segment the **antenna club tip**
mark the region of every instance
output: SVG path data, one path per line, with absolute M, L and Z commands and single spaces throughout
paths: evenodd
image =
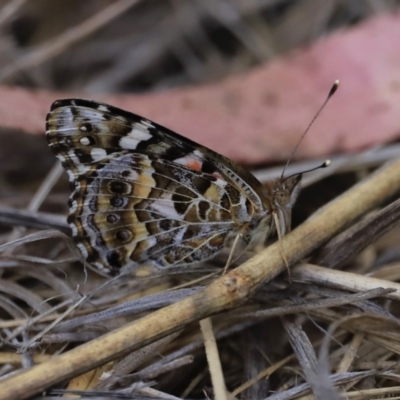
M 330 166 L 331 164 L 331 160 L 327 159 L 321 166 L 321 168 L 325 168 Z
M 340 84 L 340 82 L 337 78 L 334 83 L 328 95 L 328 99 L 333 96 L 333 95 L 337 90 Z

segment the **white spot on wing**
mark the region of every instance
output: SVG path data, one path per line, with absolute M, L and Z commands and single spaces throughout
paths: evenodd
M 102 112 L 108 112 L 109 110 L 107 106 L 103 105 L 98 105 L 97 109 Z
M 70 223 L 69 226 L 72 232 L 73 237 L 74 236 L 77 236 L 78 235 L 78 231 L 76 225 L 72 223 Z
M 64 134 L 65 132 L 69 132 L 74 133 L 75 129 L 75 127 L 63 127 L 65 128 L 61 128 L 57 129 L 57 133 L 61 133 Z M 67 135 L 70 136 L 72 135 Z
M 120 177 L 127 180 L 136 181 L 138 178 L 138 173 L 136 171 L 132 170 L 130 170 L 130 172 L 128 176 L 122 176 L 122 174 L 120 174 Z
M 201 165 L 201 160 L 198 159 L 198 157 L 194 157 L 193 154 L 189 154 L 185 156 L 174 160 L 174 163 L 180 164 L 186 166 L 187 166 L 195 162 L 198 162 L 199 164 L 199 168 Z
M 69 150 L 71 151 L 67 151 L 69 152 L 67 153 L 72 163 L 76 164 L 80 164 L 80 160 L 79 159 L 76 155 L 74 151 L 75 150 Z
M 154 128 L 154 125 L 150 122 L 152 121 L 145 120 L 141 120 L 141 124 L 145 125 L 147 127 Z
M 89 256 L 88 252 L 86 248 L 83 244 L 79 243 L 78 242 L 77 246 L 81 252 L 84 258 L 87 258 Z
M 71 205 L 70 209 L 70 213 L 74 213 L 77 209 L 78 205 L 76 200 L 74 200 Z
M 151 204 L 151 208 L 156 211 L 162 215 L 172 219 L 182 220 L 182 215 L 180 215 L 176 212 L 173 201 L 167 201 L 163 200 L 161 201 L 155 201 Z
M 107 273 L 110 272 L 110 269 L 105 267 L 99 262 L 94 262 L 91 264 L 100 270 L 100 271 L 107 272 Z
M 57 115 L 56 121 L 61 122 L 62 122 L 62 127 L 58 128 L 57 131 L 58 134 L 71 131 L 71 129 L 75 127 L 74 126 L 73 115 L 70 108 L 65 108 L 61 110 L 60 111 L 60 115 Z
M 77 164 L 76 167 L 78 174 L 82 175 L 83 174 L 87 173 L 89 171 L 90 167 L 83 164 Z
M 86 146 L 90 144 L 90 140 L 86 137 L 82 137 L 80 140 L 80 142 L 81 144 Z M 82 128 L 81 129 L 82 131 Z M 85 129 L 86 131 L 86 128 Z
M 75 180 L 75 176 L 73 172 L 70 170 L 66 170 L 67 173 L 69 178 L 69 182 L 73 182 Z
M 99 148 L 94 148 L 92 149 L 91 150 L 91 157 L 92 157 L 94 161 L 98 161 L 102 160 L 107 157 L 107 153 L 105 149 Z
M 120 139 L 120 146 L 125 149 L 128 149 L 135 150 L 137 146 L 141 141 L 145 141 L 151 138 L 152 136 L 147 130 L 147 128 L 145 128 L 138 126 L 134 126 L 131 131 L 125 136 Z

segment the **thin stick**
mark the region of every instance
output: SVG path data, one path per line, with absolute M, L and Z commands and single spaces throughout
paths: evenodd
M 144 346 L 181 329 L 190 323 L 233 308 L 238 306 L 251 297 L 256 290 L 285 269 L 285 265 L 282 259 L 279 243 L 274 243 L 239 267 L 218 278 L 205 288 L 182 300 L 149 314 L 122 327 L 55 357 L 50 360 L 5 379 L 0 382 L 0 400 L 21 400 L 26 399 L 56 384 L 60 383 Z M 360 183 L 321 209 L 301 225 L 283 238 L 281 244 L 290 265 L 293 265 L 367 212 L 388 199 L 400 190 L 400 159 L 378 170 L 366 180 Z
M 221 364 L 218 351 L 217 345 L 212 326 L 211 318 L 207 318 L 200 321 L 200 325 L 204 340 L 205 349 L 210 372 L 213 387 L 214 391 L 214 396 L 216 400 L 228 400 L 228 397 L 226 388 Z
M 357 352 L 365 338 L 366 334 L 363 332 L 358 332 L 354 334 L 354 335 L 351 341 L 345 354 L 336 370 L 336 373 L 348 372 L 353 364 L 354 360 L 357 356 Z
M 57 161 L 53 166 L 32 198 L 29 203 L 27 210 L 30 211 L 37 212 L 44 200 L 57 182 L 64 171 L 62 167 L 60 162 Z
M 392 282 L 385 280 L 353 273 L 344 271 L 338 271 L 310 264 L 303 264 L 295 267 L 292 271 L 294 279 L 304 282 L 311 282 L 320 284 L 326 286 L 357 293 L 375 289 L 378 288 L 395 289 L 395 291 L 386 294 L 385 298 L 400 300 L 400 284 L 396 282 Z

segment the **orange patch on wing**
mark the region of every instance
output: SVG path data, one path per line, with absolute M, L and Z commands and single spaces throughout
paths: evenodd
M 199 161 L 194 160 L 189 162 L 188 162 L 187 166 L 192 169 L 197 171 L 201 171 L 202 165 Z

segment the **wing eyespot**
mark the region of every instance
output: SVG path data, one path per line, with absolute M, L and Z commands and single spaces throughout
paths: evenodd
M 116 240 L 117 240 L 122 243 L 126 243 L 130 241 L 133 237 L 133 235 L 131 231 L 127 229 L 121 229 L 123 230 L 119 230 L 115 235 Z
M 110 198 L 110 205 L 116 208 L 122 208 L 126 203 L 125 199 L 123 197 L 117 196 L 115 196 Z
M 91 123 L 85 122 L 83 123 L 79 126 L 79 130 L 83 132 L 87 132 L 89 133 L 93 131 L 93 125 Z
M 132 189 L 132 186 L 129 184 L 125 182 L 119 181 L 112 181 L 108 184 L 108 188 L 110 192 L 110 193 L 119 194 L 127 194 L 131 193 Z
M 120 218 L 119 217 L 117 214 L 109 214 L 108 216 L 107 214 L 106 221 L 110 224 L 114 224 L 119 221 Z

